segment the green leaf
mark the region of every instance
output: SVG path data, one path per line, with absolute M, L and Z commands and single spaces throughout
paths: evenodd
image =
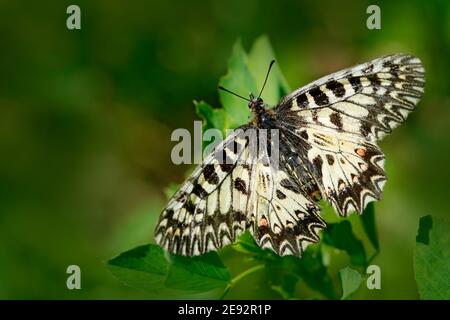
M 296 275 L 289 273 L 285 275 L 284 275 L 281 280 L 278 284 L 272 284 L 271 287 L 274 291 L 280 294 L 283 299 L 295 299 L 295 292 L 297 284 L 299 277 Z
M 219 85 L 246 97 L 250 93 L 257 95 L 264 80 L 270 61 L 275 58 L 273 51 L 267 36 L 260 36 L 255 42 L 249 55 L 248 56 L 239 40 L 234 44 L 231 55 L 228 62 L 228 67 L 227 74 L 220 79 Z M 219 91 L 219 96 L 223 108 L 214 108 L 202 101 L 198 102 L 194 101 L 197 114 L 204 119 L 204 130 L 211 128 L 219 128 L 224 134 L 225 129 L 233 129 L 248 122 L 251 115 L 246 102 L 239 98 L 234 96 L 227 92 Z M 290 90 L 288 85 L 278 65 L 275 64 L 271 73 L 264 91 L 263 97 L 268 105 L 275 105 L 281 97 L 287 94 Z M 255 79 L 257 80 L 258 86 L 256 86 Z
M 420 218 L 419 223 L 419 228 L 418 233 L 416 237 L 416 242 L 422 243 L 428 245 L 429 243 L 430 231 L 432 227 L 433 223 L 431 215 L 427 215 Z
M 301 258 L 293 256 L 281 257 L 271 251 L 262 249 L 258 246 L 249 232 L 246 232 L 239 237 L 237 241 L 233 246 L 235 250 L 243 253 L 255 255 L 255 259 L 263 262 L 270 270 L 272 285 L 272 289 L 279 293 L 285 298 L 290 296 L 299 278 L 300 278 L 311 288 L 319 292 L 324 296 L 331 299 L 335 299 L 337 297 L 330 277 L 326 267 L 323 262 L 321 251 L 319 246 L 308 248 Z
M 109 271 L 120 280 L 127 285 L 147 291 L 152 292 L 164 289 L 166 277 L 169 269 L 169 264 L 165 257 L 162 248 L 154 245 L 144 245 L 122 253 L 118 256 L 108 261 L 107 264 Z
M 276 283 L 282 283 L 283 277 L 290 275 L 294 275 L 303 280 L 308 287 L 320 293 L 327 298 L 336 300 L 337 296 L 330 277 L 327 268 L 323 263 L 320 249 L 318 246 L 314 247 L 310 246 L 303 254 L 301 258 L 293 256 L 280 257 L 273 253 L 265 259 L 265 263 L 270 270 L 269 274 L 272 274 L 272 280 Z
M 248 57 L 242 46 L 241 42 L 238 40 L 233 47 L 231 56 L 228 62 L 228 73 L 220 79 L 219 84 L 229 90 L 241 95 L 246 96 L 251 92 L 255 92 L 255 82 L 248 68 Z M 229 93 L 220 90 L 219 93 L 220 100 L 227 117 L 227 122 L 228 128 L 233 129 L 248 122 L 250 117 L 250 112 L 245 101 Z
M 203 101 L 198 102 L 194 100 L 195 109 L 196 107 L 196 112 L 203 120 L 203 135 L 206 130 L 211 129 L 216 129 L 221 130 L 221 134 L 222 134 L 221 138 L 224 139 L 226 134 L 225 130 L 227 127 L 227 116 L 223 108 L 214 108 L 205 102 Z M 202 148 L 205 149 L 209 145 L 213 143 L 216 144 L 220 143 L 220 139 L 218 142 L 217 138 L 213 138 L 217 140 L 209 141 L 202 141 Z M 203 136 L 204 140 L 207 136 Z
M 216 288 L 225 287 L 231 279 L 229 271 L 223 264 L 216 252 L 211 252 L 201 256 L 193 257 L 176 256 L 172 254 L 171 259 L 172 264 L 166 281 L 167 287 L 183 290 L 203 292 L 204 291 L 208 291 Z
M 264 254 L 265 251 L 259 246 L 256 243 L 253 237 L 250 233 L 250 232 L 246 231 L 241 235 L 233 245 L 233 249 L 234 249 L 239 252 L 250 254 L 260 254 L 258 255 Z
M 275 59 L 275 55 L 267 35 L 262 35 L 254 43 L 248 57 L 248 66 L 252 75 L 255 80 L 257 91 L 254 92 L 255 95 L 259 93 L 268 69 L 270 61 Z M 265 102 L 266 103 L 273 106 L 277 104 L 282 96 L 286 95 L 291 91 L 281 71 L 278 63 L 276 62 L 273 66 L 262 96 Z
M 365 250 L 361 241 L 356 237 L 352 231 L 351 223 L 347 220 L 341 222 L 329 224 L 323 233 L 323 242 L 338 249 L 343 250 L 349 255 L 351 263 L 356 266 L 366 266 L 366 257 Z
M 375 217 L 375 207 L 373 202 L 370 202 L 367 206 L 363 213 L 360 217 L 362 222 L 363 227 L 373 247 L 378 251 L 379 249 L 379 243 L 376 226 Z
M 296 258 L 298 266 L 297 273 L 308 286 L 313 289 L 319 292 L 329 299 L 336 299 L 337 297 L 335 290 L 332 283 L 331 277 L 329 276 L 327 267 L 323 263 L 322 254 L 319 247 L 315 248 L 308 247 L 308 248 L 303 254 L 301 259 Z
M 226 121 L 227 116 L 222 108 L 214 108 L 205 102 L 200 100 L 200 102 L 194 101 L 194 104 L 196 109 L 196 113 L 204 120 L 203 125 L 203 131 L 211 128 L 215 128 L 219 129 L 223 131 L 227 126 Z
M 420 219 L 420 225 L 415 250 L 414 265 L 415 277 L 421 299 L 437 299 L 450 300 L 450 252 L 449 248 L 450 240 L 450 221 L 442 218 L 433 218 L 430 216 L 425 216 Z
M 127 251 L 108 261 L 107 265 L 109 270 L 120 280 L 127 285 L 153 293 L 163 293 L 179 291 L 199 292 L 203 292 L 226 286 L 230 280 L 230 275 L 227 268 L 223 265 L 217 254 L 213 252 L 200 256 L 191 258 L 178 256 L 165 253 L 161 247 L 151 244 L 149 244 Z
M 343 293 L 341 298 L 342 300 L 347 299 L 355 292 L 358 290 L 362 281 L 362 277 L 360 273 L 357 271 L 349 267 L 347 267 L 339 271 L 339 276 L 341 283 Z

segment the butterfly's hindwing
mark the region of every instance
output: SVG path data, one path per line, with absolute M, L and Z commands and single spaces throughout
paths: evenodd
M 253 192 L 250 210 L 249 224 L 249 229 L 255 238 L 256 242 L 263 248 L 271 249 L 281 256 L 288 255 L 293 255 L 300 256 L 308 244 L 319 241 L 318 230 L 325 228 L 325 222 L 320 218 L 319 213 L 320 209 L 312 200 L 307 198 L 303 193 L 298 181 L 291 177 L 284 171 L 271 166 L 267 166 L 257 163 L 254 171 L 255 177 L 255 192 Z
M 355 139 L 355 136 L 339 136 L 312 129 L 307 129 L 311 146 L 307 153 L 308 161 L 313 165 L 312 171 L 317 180 L 323 197 L 330 202 L 338 213 L 345 216 L 350 212 L 355 211 L 362 213 L 367 204 L 371 201 L 378 200 L 381 198 L 382 191 L 386 178 L 383 167 L 384 163 L 384 155 L 380 149 L 374 143 L 361 139 Z

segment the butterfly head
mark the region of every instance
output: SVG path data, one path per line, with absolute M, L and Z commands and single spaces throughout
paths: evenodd
M 249 97 L 250 98 L 249 101 L 248 106 L 251 110 L 255 111 L 263 107 L 264 103 L 262 98 L 260 97 L 256 97 L 251 93 Z
M 261 112 L 265 110 L 264 105 L 263 99 L 261 97 L 262 94 L 265 86 L 271 69 L 275 61 L 276 60 L 272 60 L 270 63 L 265 79 L 258 96 L 256 98 L 251 92 L 249 98 L 249 99 L 242 96 L 225 88 L 221 86 L 217 88 L 221 90 L 227 92 L 244 100 L 248 101 L 248 107 L 257 115 L 261 113 Z

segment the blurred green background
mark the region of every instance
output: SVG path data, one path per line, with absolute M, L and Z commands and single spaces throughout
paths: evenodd
M 166 201 L 164 190 L 171 182 L 181 182 L 188 167 L 172 165 L 170 158 L 170 133 L 176 128 L 185 127 L 192 131 L 195 114 L 192 99 L 203 99 L 218 107 L 217 79 L 226 72 L 226 62 L 236 38 L 241 38 L 246 49 L 261 33 L 269 36 L 277 56 L 277 61 L 292 88 L 299 87 L 328 73 L 389 53 L 404 52 L 415 54 L 423 60 L 427 73 L 426 93 L 418 108 L 394 134 L 380 143 L 387 156 L 386 168 L 389 176 L 383 200 L 376 205 L 381 252 L 374 262 L 382 269 L 382 290 L 361 292 L 359 298 L 396 299 L 418 298 L 413 271 L 413 252 L 419 217 L 425 215 L 448 216 L 450 108 L 449 74 L 450 68 L 450 3 L 446 1 L 290 1 L 133 1 L 0 1 L 0 298 L 69 298 L 149 298 L 147 294 L 122 285 L 107 272 L 103 261 L 124 250 L 153 241 L 154 224 Z M 264 273 L 258 273 L 235 287 L 228 298 L 280 298 L 264 283 Z M 72 32 L 66 28 L 66 7 L 71 4 L 79 4 L 82 14 L 82 30 Z M 82 272 L 82 290 L 69 291 L 66 287 L 66 267 L 71 264 L 80 265 Z M 381 6 L 381 30 L 368 30 L 366 8 L 370 3 Z M 225 251 L 222 258 L 232 271 L 239 270 L 241 261 Z

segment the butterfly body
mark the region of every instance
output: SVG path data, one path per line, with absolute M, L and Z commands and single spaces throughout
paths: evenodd
M 265 129 L 272 129 L 276 128 L 275 120 L 273 111 L 264 103 L 263 99 L 259 98 L 254 98 L 248 103 L 249 107 L 252 111 L 253 117 L 252 123 L 258 128 Z M 252 98 L 252 95 L 249 97 Z
M 231 134 L 207 156 L 172 198 L 161 214 L 155 233 L 156 242 L 172 253 L 191 256 L 215 250 L 233 242 L 243 232 L 248 229 L 260 247 L 270 249 L 281 255 L 301 255 L 308 244 L 319 241 L 318 231 L 326 227 L 317 202 L 320 197 L 330 204 L 341 217 L 353 212 L 362 213 L 369 202 L 381 199 L 386 176 L 384 169 L 384 154 L 376 143 L 405 120 L 409 112 L 414 109 L 424 90 L 424 69 L 419 59 L 410 55 L 398 54 L 375 59 L 369 62 L 328 75 L 285 96 L 274 108 L 269 108 L 260 97 L 250 96 L 248 105 L 254 118 Z M 249 133 L 257 133 L 257 156 L 252 151 Z M 278 155 L 275 162 L 274 154 Z

